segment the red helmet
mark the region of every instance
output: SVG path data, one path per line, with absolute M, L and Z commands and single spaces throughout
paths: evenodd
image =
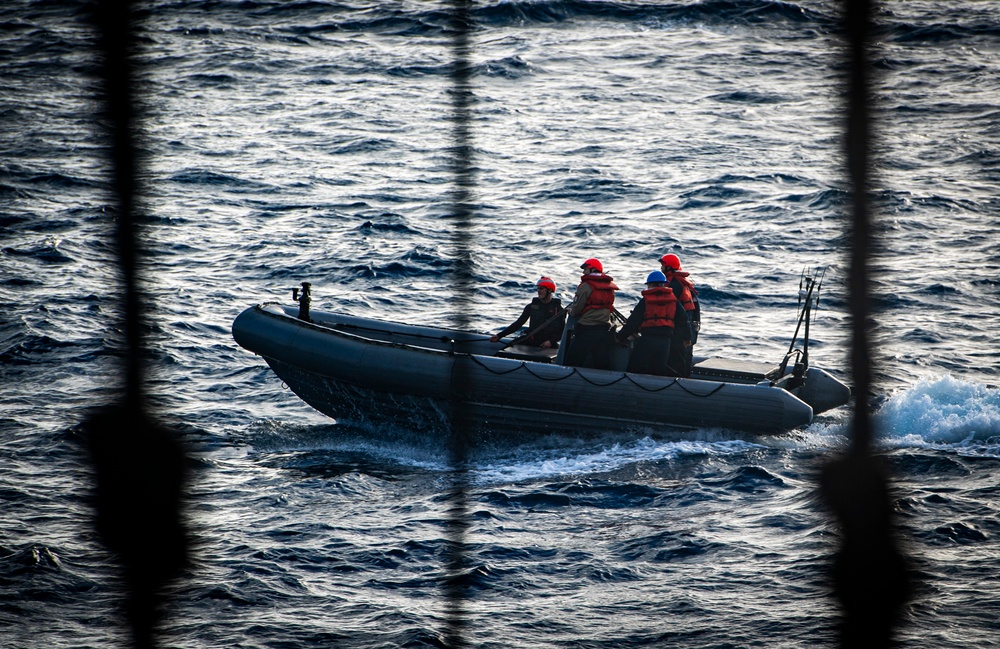
M 674 254 L 666 254 L 660 258 L 661 265 L 671 269 L 677 271 L 682 269 L 680 260 L 678 256 Z
M 551 278 L 542 276 L 536 283 L 536 287 L 543 287 L 549 290 L 554 293 L 556 290 L 556 284 Z
M 591 268 L 595 270 L 600 273 L 603 273 L 603 265 L 598 259 L 594 258 L 590 258 L 585 261 L 581 264 L 581 269 Z

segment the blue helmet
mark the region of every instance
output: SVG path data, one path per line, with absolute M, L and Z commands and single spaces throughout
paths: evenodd
M 657 283 L 666 283 L 666 276 L 662 272 L 657 270 L 652 272 L 648 275 L 646 280 L 646 284 Z

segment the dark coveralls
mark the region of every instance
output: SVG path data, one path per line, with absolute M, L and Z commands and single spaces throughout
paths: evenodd
M 607 369 L 610 363 L 608 346 L 609 338 L 609 325 L 583 325 L 577 324 L 574 329 L 574 336 L 565 356 L 564 365 L 571 366 L 584 367 L 589 353 L 592 360 L 592 367 L 599 369 Z
M 548 340 L 553 348 L 557 347 L 562 335 L 565 324 L 565 313 L 551 322 L 540 331 L 535 330 L 562 311 L 562 306 L 560 300 L 554 297 L 547 303 L 536 297 L 526 306 L 517 320 L 498 334 L 498 338 L 502 338 L 513 333 L 530 321 L 529 331 L 535 333 L 519 343 L 531 346 L 540 346 Z

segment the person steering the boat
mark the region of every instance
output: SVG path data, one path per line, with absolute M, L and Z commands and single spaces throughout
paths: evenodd
M 646 278 L 646 289 L 641 292 L 642 296 L 616 337 L 619 344 L 626 344 L 629 338 L 638 334 L 626 371 L 663 376 L 679 376 L 681 372 L 669 365 L 670 353 L 675 337 L 679 346 L 690 337 L 686 311 L 678 306 L 678 301 L 672 289 L 666 285 L 666 276 L 660 271 L 653 271 Z
M 557 285 L 551 278 L 542 276 L 536 283 L 538 295 L 525 307 L 518 319 L 502 331 L 490 338 L 490 342 L 494 343 L 518 330 L 528 321 L 529 329 L 526 335 L 516 341 L 520 344 L 544 348 L 557 348 L 566 322 L 566 315 L 559 298 L 554 297 Z
M 697 291 L 687 272 L 682 270 L 680 258 L 675 254 L 665 254 L 660 259 L 661 269 L 667 280 L 667 284 L 673 291 L 680 305 L 686 311 L 689 333 L 684 343 L 676 339 L 671 349 L 670 365 L 680 371 L 680 375 L 685 377 L 690 375 L 693 363 L 693 347 L 697 342 L 701 324 L 701 314 Z
M 569 315 L 578 317 L 574 330 L 574 335 L 566 350 L 564 364 L 568 366 L 589 367 L 607 369 L 610 363 L 609 351 L 612 310 L 616 290 L 619 290 L 609 275 L 604 274 L 603 263 L 595 258 L 589 258 L 581 264 L 583 274 L 573 302 L 568 308 Z

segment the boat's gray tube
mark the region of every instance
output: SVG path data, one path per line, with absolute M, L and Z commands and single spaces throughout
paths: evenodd
M 476 354 L 452 353 L 446 349 L 388 342 L 297 320 L 279 307 L 248 308 L 234 322 L 233 333 L 236 343 L 264 357 L 284 382 L 313 407 L 335 418 L 368 407 L 377 416 L 381 405 L 399 405 L 400 398 L 432 401 L 431 408 L 445 409 L 456 393 L 453 376 L 463 376 L 472 411 L 481 427 L 499 429 L 530 427 L 572 432 L 583 430 L 603 431 L 627 428 L 676 428 L 715 427 L 756 432 L 787 430 L 809 424 L 814 410 L 791 393 L 776 387 L 628 374 L 624 372 L 576 368 Z M 382 323 L 383 333 L 395 327 L 417 330 L 402 324 Z M 400 409 L 385 407 L 385 416 L 400 417 Z M 365 322 L 367 326 L 376 329 L 381 323 L 351 318 L 352 323 Z M 462 373 L 456 372 L 457 363 L 462 363 Z

